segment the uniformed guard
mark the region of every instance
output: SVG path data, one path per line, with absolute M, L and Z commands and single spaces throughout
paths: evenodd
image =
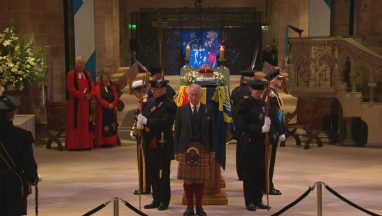
M 1 215 L 13 216 L 16 215 L 27 215 L 27 196 L 31 193 L 31 189 L 30 185 L 37 185 L 39 179 L 37 171 L 37 166 L 33 154 L 32 144 L 34 140 L 31 132 L 14 126 L 13 124 L 14 112 L 20 103 L 16 98 L 9 96 L 0 96 L 0 177 L 0 209 Z
M 279 95 L 277 91 L 278 88 L 281 88 L 283 77 L 280 73 L 279 68 L 266 75 L 266 77 L 269 82 L 269 88 L 264 92 L 263 99 L 265 100 L 269 100 L 269 115 L 273 124 L 272 124 L 269 135 L 269 139 L 272 146 L 271 153 L 269 172 L 270 189 L 269 194 L 272 195 L 281 195 L 281 191 L 274 187 L 273 179 L 276 154 L 278 143 L 278 141 L 285 141 L 286 137 L 285 136 L 283 118 L 283 102 Z
M 159 68 L 151 68 L 149 69 L 151 80 L 162 80 L 163 78 L 162 70 Z M 166 88 L 166 93 L 167 97 L 173 99 L 176 94 L 176 93 L 172 87 L 171 87 L 168 83 L 165 88 Z M 150 87 L 147 92 L 148 98 L 154 97 L 153 96 L 152 92 Z
M 247 84 L 249 80 L 253 80 L 255 71 L 251 70 L 243 70 L 245 71 L 241 71 L 241 76 L 240 85 L 235 88 L 232 92 L 231 95 L 231 99 L 233 114 L 233 119 L 234 125 L 237 125 L 237 108 L 236 108 L 240 101 L 250 96 L 250 92 Z M 235 133 L 234 137 L 237 141 L 236 150 L 236 169 L 239 181 L 240 180 L 242 180 L 242 169 L 239 162 L 240 160 L 240 154 L 241 148 L 240 139 L 238 139 L 238 135 Z
M 168 81 L 166 80 L 150 80 L 153 97 L 148 100 L 146 105 L 143 110 L 142 114 L 138 114 L 137 129 L 143 129 L 144 144 L 148 149 L 148 164 L 153 193 L 153 201 L 149 204 L 144 206 L 145 209 L 157 208 L 161 211 L 167 209 L 169 205 L 171 196 L 170 183 L 170 163 L 173 158 L 173 136 L 172 129 L 177 108 L 177 107 L 173 100 L 166 96 L 166 88 Z
M 251 96 L 241 101 L 237 107 L 237 133 L 240 134 L 240 138 L 242 142 L 241 155 L 240 154 L 241 160 L 240 160 L 243 170 L 243 188 L 246 208 L 250 211 L 255 211 L 256 208 L 263 209 L 268 209 L 268 206 L 263 204 L 262 199 L 265 186 L 265 141 L 264 143 L 265 133 L 269 132 L 271 124 L 270 118 L 265 116 L 265 104 L 261 97 L 266 83 L 265 81 L 257 80 L 253 80 L 248 83 L 251 94 Z
M 139 189 L 136 189 L 134 192 L 135 195 L 144 194 L 151 194 L 151 184 L 149 176 L 148 163 L 147 157 L 148 151 L 146 146 L 142 144 L 141 139 L 137 139 L 137 152 L 139 183 Z M 146 86 L 144 80 L 136 80 L 132 82 L 130 90 L 133 95 L 139 99 L 138 106 L 135 113 L 136 118 L 146 105 L 147 101 Z M 136 139 L 136 137 L 140 136 L 139 132 L 136 127 L 137 127 L 136 122 L 135 122 L 132 128 L 131 134 L 130 134 L 133 139 Z

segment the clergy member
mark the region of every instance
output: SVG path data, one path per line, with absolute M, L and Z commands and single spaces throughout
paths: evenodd
M 91 149 L 93 146 L 92 138 L 90 134 L 89 128 L 90 102 L 92 98 L 92 91 L 94 83 L 89 72 L 85 70 L 85 61 L 83 57 L 79 56 L 75 58 L 75 69 L 68 72 L 67 74 L 66 85 L 69 95 L 69 101 L 67 109 L 66 118 L 66 136 L 65 145 L 66 149 L 71 150 Z

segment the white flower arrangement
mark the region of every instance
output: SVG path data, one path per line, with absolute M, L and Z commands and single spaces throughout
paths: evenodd
M 216 81 L 217 82 L 219 86 L 224 86 L 226 84 L 225 81 L 224 76 L 219 72 L 215 72 L 217 71 L 213 72 L 213 76 Z
M 187 72 L 182 78 L 181 76 L 182 83 L 183 81 L 183 85 L 188 85 L 186 86 L 190 85 L 195 82 L 198 76 L 198 72 L 196 71 L 191 71 Z
M 189 71 L 182 77 L 181 78 L 183 85 L 190 85 L 196 81 L 197 81 L 198 77 L 200 78 L 201 76 L 199 72 L 197 71 Z M 224 76 L 219 72 L 214 71 L 213 74 L 213 78 L 217 83 L 219 86 L 223 86 L 226 84 L 225 81 Z
M 45 67 L 41 50 L 34 51 L 32 50 L 33 44 L 33 37 L 26 41 L 21 37 L 15 34 L 14 27 L 7 27 L 0 35 L 0 86 L 4 86 L 5 89 L 15 89 L 22 90 L 25 86 L 37 81 L 44 79 L 44 73 Z

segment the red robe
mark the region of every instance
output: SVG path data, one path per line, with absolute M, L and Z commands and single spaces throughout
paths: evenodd
M 89 78 L 90 82 L 91 88 L 89 88 L 87 79 L 83 76 L 79 77 L 79 73 L 74 73 L 74 70 L 70 70 L 67 74 L 66 84 L 69 95 L 69 103 L 67 108 L 66 119 L 66 132 L 65 147 L 68 149 L 89 149 L 93 147 L 93 143 L 91 135 L 89 131 L 89 101 L 86 101 L 85 96 L 87 94 L 92 94 L 91 89 L 93 89 L 94 85 L 93 81 L 89 72 L 85 72 Z M 74 122 L 75 116 L 75 110 L 74 103 L 76 97 L 78 99 L 77 112 L 77 125 L 76 128 Z M 74 74 L 76 74 L 78 83 L 78 90 L 74 84 Z
M 104 88 L 101 84 L 101 82 L 97 82 L 97 83 L 94 88 L 94 93 L 96 101 L 95 125 L 95 147 L 98 147 L 102 145 L 113 145 L 113 146 L 117 144 L 117 135 L 105 136 L 103 136 L 102 131 L 103 127 L 102 118 L 103 107 L 108 109 L 110 102 L 107 101 L 102 97 L 100 88 Z M 116 110 L 117 103 L 118 99 L 118 94 L 114 86 L 110 85 L 111 89 L 114 96 L 113 104 L 114 106 L 113 111 L 114 109 L 114 114 L 115 118 L 114 121 L 116 125 L 118 123 L 116 117 L 117 117 Z

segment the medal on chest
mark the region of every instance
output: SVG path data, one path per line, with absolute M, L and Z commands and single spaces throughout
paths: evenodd
M 159 108 L 160 108 L 163 103 L 164 102 L 159 102 L 161 103 L 157 106 L 153 106 L 150 111 L 151 112 L 153 112 Z

